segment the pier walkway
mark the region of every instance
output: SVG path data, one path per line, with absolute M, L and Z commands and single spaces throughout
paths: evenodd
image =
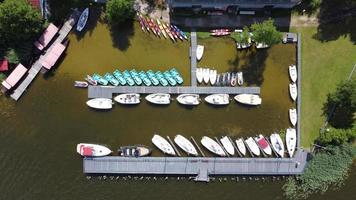
M 308 152 L 302 150 L 298 150 L 293 158 L 244 158 L 232 157 L 228 158 L 216 157 L 145 157 L 133 158 L 116 156 L 112 156 L 93 158 L 83 158 L 83 168 L 85 174 L 114 174 L 147 175 L 171 175 L 196 176 L 195 181 L 209 181 L 209 175 L 294 175 L 302 173 L 306 165 Z
M 196 32 L 191 32 L 191 39 L 190 37 L 191 43 L 190 51 L 191 69 L 191 86 L 197 86 L 196 74 L 197 64 L 196 54 L 197 44 L 197 36 Z
M 156 87 L 150 86 L 152 87 L 142 86 L 117 86 L 119 87 L 111 86 L 88 86 L 88 98 L 112 98 L 113 94 L 130 93 L 150 94 L 153 93 L 161 93 L 180 94 L 184 93 L 205 94 L 216 94 L 220 93 L 229 94 L 260 94 L 260 87 L 200 87 L 184 86 L 164 87 L 160 86 Z
M 45 54 L 40 56 L 40 57 L 31 67 L 26 78 L 23 81 L 14 91 L 14 93 L 10 95 L 13 99 L 17 101 L 22 95 L 26 90 L 27 88 L 39 73 L 42 67 L 42 59 L 46 58 L 47 54 L 51 53 L 51 49 L 58 43 L 62 43 L 65 39 L 69 33 L 76 22 L 76 16 L 74 13 L 64 24 L 58 33 L 59 35 L 56 39 L 47 50 Z

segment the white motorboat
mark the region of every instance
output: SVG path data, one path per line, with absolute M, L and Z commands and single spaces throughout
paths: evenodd
M 289 88 L 290 96 L 294 101 L 297 99 L 297 87 L 296 83 L 291 83 L 293 84 L 289 84 Z
M 151 103 L 155 104 L 164 105 L 170 104 L 170 94 L 160 93 L 156 93 L 148 95 L 144 98 Z
M 238 43 L 237 41 L 236 45 L 237 49 L 245 49 L 250 47 L 251 45 L 251 43 Z
M 227 153 L 231 154 L 229 155 L 233 155 L 235 154 L 235 150 L 231 141 L 227 136 L 225 136 L 221 138 L 220 141 L 222 144 Z
M 243 156 L 247 155 L 246 154 L 246 148 L 244 142 L 245 141 L 241 138 L 239 139 L 238 139 L 235 141 L 238 149 Z
M 202 45 L 197 45 L 196 54 L 197 60 L 200 61 L 203 55 L 204 51 L 204 46 Z
M 75 81 L 75 82 L 74 86 L 80 88 L 87 88 L 89 84 L 87 83 L 89 82 L 83 81 Z
M 297 122 L 297 110 L 295 109 L 289 109 L 289 118 L 292 125 L 295 126 Z
M 289 68 L 289 73 L 291 80 L 295 83 L 297 79 L 297 72 L 296 65 L 292 64 L 294 65 L 290 65 Z
M 238 95 L 237 95 L 233 98 L 238 102 L 239 102 L 243 104 L 252 105 L 260 105 L 262 101 L 262 99 L 258 96 L 260 95 L 248 94 L 240 94 Z
M 269 47 L 270 46 L 264 43 L 256 43 L 256 48 L 259 49 L 264 49 Z
M 234 87 L 235 85 L 236 87 L 237 81 L 237 73 L 231 73 L 231 76 L 230 85 Z
M 79 18 L 76 29 L 79 32 L 81 32 L 85 26 L 87 22 L 89 15 L 89 8 L 86 8 L 82 13 Z
M 240 86 L 242 86 L 244 82 L 243 77 L 243 72 L 237 72 L 237 81 Z
M 97 81 L 93 79 L 90 75 L 87 75 L 87 77 L 85 79 L 89 84 L 94 86 L 98 85 Z
M 181 135 L 176 135 L 174 139 L 174 142 L 183 150 L 190 155 L 197 156 L 198 156 L 198 153 L 195 147 L 194 146 L 188 139 Z
M 264 153 L 270 156 L 271 156 L 272 152 L 272 150 L 269 144 L 268 143 L 267 139 L 261 134 L 258 135 L 260 136 L 255 137 L 255 140 L 258 145 L 263 151 Z
M 273 133 L 272 135 L 271 133 L 270 139 L 272 147 L 276 152 L 277 154 L 283 158 L 284 156 L 284 145 L 282 140 L 279 134 L 275 133 Z
M 200 104 L 200 99 L 198 94 L 182 94 L 177 97 L 177 101 L 181 104 L 186 105 L 196 105 Z
M 175 156 L 176 154 L 173 148 L 169 142 L 165 139 L 159 135 L 155 134 L 152 139 L 152 143 L 159 149 L 163 152 L 170 155 Z
M 286 131 L 286 144 L 287 150 L 289 154 L 290 157 L 294 157 L 293 156 L 295 150 L 296 144 L 297 141 L 296 140 L 296 129 L 292 128 L 288 128 Z
M 203 79 L 205 84 L 208 84 L 210 79 L 210 69 L 206 68 L 203 68 Z
M 140 94 L 132 93 L 125 93 L 127 94 L 123 94 L 117 95 L 114 99 L 115 101 L 121 104 L 131 104 L 129 105 L 135 104 L 139 104 L 140 102 Z
M 113 104 L 112 100 L 107 98 L 96 98 L 94 99 L 88 100 L 86 103 L 89 107 L 97 109 L 106 110 L 106 109 L 110 109 L 112 108 L 112 104 Z
M 211 85 L 215 85 L 217 78 L 217 70 L 210 70 L 209 74 L 209 78 Z
M 203 68 L 197 68 L 196 72 L 196 76 L 198 83 L 202 83 L 203 79 Z
M 81 155 L 81 156 L 90 157 L 97 157 L 106 156 L 112 153 L 112 151 L 108 148 L 104 146 L 96 144 L 82 143 L 78 143 L 76 147 L 77 153 Z
M 210 138 L 206 136 L 203 136 L 201 140 L 201 144 L 210 151 L 215 154 L 221 156 L 226 156 L 226 154 L 223 149 L 217 142 Z
M 247 146 L 254 155 L 259 156 L 260 156 L 260 150 L 254 139 L 251 137 L 250 137 L 246 139 L 245 142 Z
M 209 104 L 218 105 L 225 105 L 229 104 L 229 95 L 227 94 L 214 94 L 210 95 L 206 97 L 205 96 L 205 101 L 209 103 Z

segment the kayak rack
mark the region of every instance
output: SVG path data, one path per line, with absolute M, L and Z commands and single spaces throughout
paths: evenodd
M 233 140 L 229 137 L 227 135 L 227 137 L 231 143 L 237 153 L 240 157 L 243 157 L 241 153 L 239 151 Z
M 225 148 L 217 137 L 214 137 L 214 138 L 216 141 L 221 147 L 225 153 L 227 157 L 230 157 L 230 155 L 226 150 Z
M 197 144 L 195 140 L 192 136 L 190 137 L 194 144 L 198 149 L 200 153 L 204 158 L 205 156 L 205 155 L 198 144 Z

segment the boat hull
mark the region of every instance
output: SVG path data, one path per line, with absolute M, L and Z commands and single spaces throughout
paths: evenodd
M 292 159 L 295 149 L 297 140 L 296 142 L 296 130 L 293 128 L 288 128 L 286 131 L 286 144 L 287 150 L 289 154 L 289 155 Z
M 159 149 L 164 153 L 170 155 L 175 156 L 176 154 L 173 148 L 169 142 L 165 139 L 162 137 L 158 135 L 154 135 L 152 139 L 152 143 Z
M 188 154 L 190 155 L 197 156 L 198 156 L 198 153 L 195 147 L 194 146 L 188 139 L 181 135 L 176 135 L 174 139 L 174 142 L 183 150 Z
M 208 137 L 204 136 L 201 140 L 201 144 L 207 149 L 211 152 L 215 154 L 223 157 L 227 155 L 226 154 L 222 148 L 217 142 L 212 139 Z
M 112 153 L 112 151 L 108 148 L 104 146 L 96 144 L 82 143 L 78 143 L 76 149 L 77 153 L 81 155 L 81 156 L 88 157 L 99 157 L 106 156 Z
M 178 96 L 177 99 L 178 102 L 183 105 L 196 105 L 200 104 L 200 99 L 198 94 L 182 94 Z
M 76 29 L 79 32 L 81 32 L 84 28 L 87 22 L 89 15 L 89 8 L 86 8 L 82 13 L 79 18 Z
M 170 94 L 158 93 L 153 93 L 155 94 L 151 94 L 145 97 L 146 100 L 151 103 L 159 105 L 166 105 L 170 104 Z
M 228 105 L 229 103 L 229 95 L 227 94 L 213 94 L 211 95 L 210 95 L 206 97 L 205 96 L 205 101 L 210 104 L 215 105 Z
M 127 94 L 121 94 L 115 97 L 114 99 L 117 103 L 131 105 L 135 104 L 139 104 L 140 102 L 140 95 L 135 93 L 129 93 Z
M 87 101 L 86 104 L 90 107 L 95 109 L 104 110 L 112 109 L 112 101 L 111 99 L 103 98 L 95 98 L 97 99 L 92 99 Z
M 246 94 L 239 94 L 241 95 L 236 95 L 234 98 L 237 102 L 248 105 L 260 105 L 262 103 L 262 99 L 258 96 L 260 95 Z

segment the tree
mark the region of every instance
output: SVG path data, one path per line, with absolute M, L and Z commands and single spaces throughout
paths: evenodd
M 0 4 L 0 32 L 2 44 L 5 47 L 13 46 L 12 47 L 18 46 L 27 41 L 30 41 L 41 31 L 43 23 L 42 21 L 40 12 L 32 7 L 27 0 L 6 0 Z
M 248 27 L 244 27 L 243 30 L 243 32 L 239 33 L 233 33 L 231 36 L 236 42 L 242 44 L 246 44 L 250 42 L 250 36 L 249 29 Z
M 354 114 L 356 111 L 356 80 L 352 78 L 352 80 L 339 84 L 335 92 L 328 94 L 327 98 L 327 102 L 323 105 L 323 114 L 328 117 L 329 123 L 336 128 L 351 128 L 354 121 Z
M 264 43 L 268 45 L 276 44 L 277 43 L 281 41 L 282 34 L 278 31 L 274 25 L 274 21 L 272 19 L 268 19 L 270 20 L 267 20 L 262 23 L 256 23 L 252 24 L 251 28 L 253 35 L 254 40 L 259 43 Z
M 356 138 L 356 126 L 351 129 L 338 129 L 332 128 L 328 131 L 326 131 L 320 134 L 318 141 L 321 145 L 330 145 L 328 144 L 336 145 L 340 145 L 344 143 L 351 142 Z
M 106 6 L 106 17 L 110 24 L 115 25 L 117 25 L 127 20 L 132 18 L 134 14 L 133 4 L 133 0 L 108 0 Z

